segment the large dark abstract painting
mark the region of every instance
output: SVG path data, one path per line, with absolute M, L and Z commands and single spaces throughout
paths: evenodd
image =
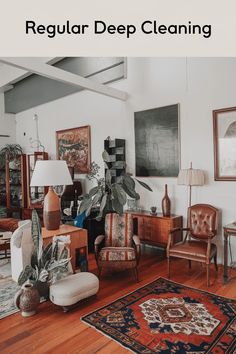
M 135 112 L 135 141 L 136 163 L 136 176 L 152 176 L 177 177 L 179 172 L 179 105 L 177 104 L 167 106 L 138 112 Z

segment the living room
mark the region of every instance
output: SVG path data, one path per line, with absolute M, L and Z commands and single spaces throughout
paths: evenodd
M 94 161 L 100 168 L 100 178 L 104 177 L 105 165 L 111 163 L 104 153 L 104 141 L 125 140 L 125 172 L 135 183 L 135 191 L 141 197 L 136 200 L 128 195 L 123 206 L 124 213 L 109 213 L 103 208 L 101 218 L 106 224 L 106 236 L 117 218 L 133 215 L 133 233 L 138 234 L 139 241 L 135 239 L 136 253 L 140 257 L 133 267 L 114 267 L 101 269 L 96 248 L 88 254 L 86 272 L 76 272 L 68 277 L 91 273 L 95 278 L 81 278 L 81 283 L 96 288 L 95 293 L 73 304 L 68 302 L 68 312 L 64 313 L 58 304 L 49 299 L 38 304 L 36 314 L 26 318 L 21 315 L 22 309 L 1 319 L 2 335 L 0 341 L 0 351 L 6 353 L 51 352 L 88 353 L 159 352 L 167 353 L 173 349 L 174 341 L 178 341 L 176 352 L 187 352 L 187 344 L 193 350 L 212 351 L 219 347 L 224 352 L 223 346 L 227 343 L 226 352 L 233 353 L 235 346 L 235 322 L 236 274 L 235 268 L 236 254 L 235 200 L 234 193 L 236 177 L 234 154 L 234 130 L 232 126 L 225 153 L 222 142 L 224 128 L 235 122 L 236 111 L 235 100 L 236 59 L 227 57 L 174 57 L 160 58 L 155 57 L 63 58 L 33 58 L 1 58 L 0 73 L 0 113 L 1 131 L 0 150 L 7 144 L 19 144 L 26 156 L 45 151 L 50 161 L 60 158 L 58 147 L 59 132 L 84 127 L 88 129 L 88 155 L 87 164 Z M 206 325 L 214 327 L 213 331 L 197 334 L 198 328 L 190 329 L 195 319 L 188 306 L 188 317 L 184 305 L 177 304 L 178 311 L 182 305 L 185 319 L 179 318 L 174 324 L 167 321 L 175 314 L 168 312 L 162 322 L 150 316 L 162 303 L 150 304 L 153 297 L 161 301 L 167 301 L 161 292 L 164 286 L 169 299 L 172 292 L 179 299 L 181 294 L 193 298 L 195 303 L 203 296 L 203 303 L 212 320 Z M 175 227 L 185 228 L 189 226 L 195 243 L 205 241 L 205 255 L 190 254 L 190 258 L 172 249 L 171 229 Z M 148 218 L 173 221 L 172 227 L 166 227 L 168 236 L 163 245 L 150 242 L 142 235 L 144 229 L 142 215 Z M 76 200 L 79 204 L 97 183 L 87 177 L 91 170 L 83 174 L 75 168 L 73 179 L 81 182 L 82 194 Z M 201 208 L 196 213 L 200 219 L 205 218 L 203 224 L 211 225 L 196 242 L 196 232 L 191 227 L 191 222 L 195 222 L 194 206 Z M 155 165 L 157 172 L 139 172 L 137 155 L 146 156 L 147 163 Z M 158 163 L 168 162 L 170 146 L 172 163 L 177 172 L 158 174 Z M 63 61 L 68 65 L 74 62 L 86 69 L 83 75 L 61 67 Z M 7 258 L 0 261 L 0 276 L 4 278 L 1 268 L 11 265 L 11 249 L 7 249 Z M 216 316 L 216 303 L 221 303 L 232 310 Z M 165 117 L 167 124 L 157 136 L 152 132 L 160 126 L 159 117 Z M 21 213 L 9 215 L 6 210 L 0 220 L 6 218 L 23 218 Z M 76 288 L 77 294 L 81 293 L 79 277 L 75 285 L 67 283 L 68 289 Z M 167 212 L 162 202 L 165 195 L 165 184 L 169 198 Z M 173 106 L 176 126 L 168 125 Z M 167 224 L 151 231 L 157 238 Z M 125 306 L 114 312 L 122 296 Z M 74 76 L 86 78 L 79 84 L 74 82 Z M 113 304 L 112 315 L 106 317 L 105 313 Z M 75 218 L 64 224 L 71 228 Z M 128 293 L 133 293 L 133 302 L 129 303 Z M 146 127 L 144 120 L 150 118 L 151 125 Z M 180 244 L 184 242 L 185 231 L 182 232 Z M 190 181 L 193 172 L 198 181 Z M 174 216 L 179 216 L 178 224 L 174 224 Z M 130 268 L 137 268 L 138 276 L 133 273 Z M 215 296 L 214 301 L 209 299 L 209 292 Z M 227 170 L 224 159 L 231 162 Z M 54 68 L 50 70 L 46 73 L 45 65 Z M 180 176 L 181 172 L 186 177 L 182 182 Z M 141 301 L 143 290 L 146 303 Z M 213 260 L 217 262 L 218 268 L 216 272 Z M 77 255 L 70 253 L 71 261 Z M 152 139 L 159 135 L 160 142 Z M 88 237 L 95 241 L 87 229 Z M 63 71 L 63 81 L 58 71 Z M 138 315 L 136 307 L 142 308 Z M 170 260 L 170 275 L 167 269 Z M 187 338 L 189 334 L 193 337 L 192 341 Z M 151 288 L 156 290 L 154 297 Z M 184 321 L 186 328 L 180 326 Z M 91 68 L 94 72 L 85 72 Z M 166 303 L 171 307 L 175 303 Z M 104 311 L 98 310 L 104 306 Z

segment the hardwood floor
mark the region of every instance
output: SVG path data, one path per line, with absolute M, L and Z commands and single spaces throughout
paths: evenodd
M 103 275 L 100 284 L 100 290 L 97 296 L 83 301 L 77 308 L 67 313 L 63 313 L 61 309 L 48 301 L 40 305 L 37 315 L 28 318 L 24 318 L 18 313 L 10 316 L 4 319 L 0 320 L 0 353 L 23 354 L 34 353 L 66 353 L 70 354 L 74 353 L 85 354 L 99 353 L 106 354 L 111 353 L 116 354 L 130 353 L 128 351 L 115 342 L 80 321 L 81 316 L 109 303 L 121 296 L 134 290 L 138 287 L 145 285 L 160 276 L 166 277 L 167 271 L 166 260 L 160 260 L 161 257 L 159 253 L 153 252 L 150 254 L 143 254 L 139 270 L 140 278 L 140 282 L 136 283 L 132 274 L 127 272 Z M 191 271 L 188 268 L 188 261 L 174 260 L 171 266 L 171 280 L 193 287 L 205 290 L 224 296 L 236 299 L 236 270 L 230 270 L 230 281 L 227 285 L 223 285 L 223 267 L 220 266 L 217 275 L 212 264 L 210 277 L 211 285 L 208 290 L 206 286 L 206 279 L 205 268 L 198 263 L 193 263 Z M 89 255 L 89 270 L 96 274 L 97 270 L 93 255 Z

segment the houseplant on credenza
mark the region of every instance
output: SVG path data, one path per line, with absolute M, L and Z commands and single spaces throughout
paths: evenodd
M 124 206 L 127 200 L 127 195 L 132 198 L 136 200 L 140 199 L 139 195 L 135 189 L 135 181 L 137 181 L 141 186 L 150 191 L 153 190 L 144 182 L 132 177 L 129 173 L 124 173 L 120 176 L 118 180 L 112 183 L 112 176 L 111 169 L 108 168 L 107 162 L 109 162 L 109 155 L 105 150 L 103 153 L 103 158 L 106 169 L 105 178 L 100 178 L 99 171 L 100 167 L 94 162 L 92 162 L 90 172 L 87 176 L 90 180 L 94 180 L 97 185 L 90 190 L 88 194 L 85 195 L 79 209 L 80 213 L 85 212 L 87 217 L 89 215 L 91 210 L 94 206 L 99 205 L 99 213 L 97 217 L 98 221 L 106 214 L 110 212 L 115 212 L 122 215 Z

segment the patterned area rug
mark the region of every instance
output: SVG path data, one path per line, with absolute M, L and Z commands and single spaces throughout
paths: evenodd
M 161 278 L 117 300 L 110 304 L 83 317 L 82 320 L 116 341 L 125 347 L 136 353 L 160 353 L 164 354 L 171 353 L 219 353 L 226 353 L 231 354 L 236 353 L 236 300 L 231 300 L 202 291 L 187 287 L 165 279 Z
M 14 313 L 18 311 L 20 311 L 15 307 L 14 302 L 14 298 L 15 294 L 19 288 L 19 286 L 12 280 L 11 275 L 11 268 L 10 261 L 8 260 L 1 260 L 0 263 L 0 319 L 1 319 Z

